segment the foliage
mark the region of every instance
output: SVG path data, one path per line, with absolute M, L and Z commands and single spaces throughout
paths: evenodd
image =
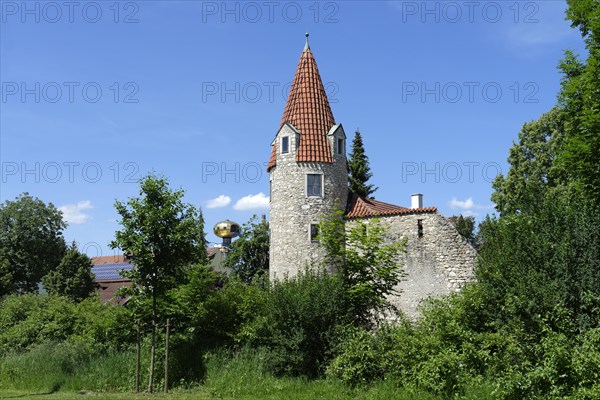
M 457 230 L 459 234 L 467 240 L 471 245 L 476 245 L 477 237 L 475 233 L 475 217 L 471 216 L 464 217 L 461 215 L 457 216 L 452 216 L 448 218 L 448 219 Z
M 384 312 L 394 311 L 387 299 L 388 295 L 396 293 L 395 288 L 404 276 L 401 262 L 399 258 L 400 254 L 405 251 L 406 241 L 386 242 L 386 228 L 378 219 L 366 220 L 354 220 L 346 224 L 342 218 L 344 211 L 338 210 L 321 220 L 319 238 L 326 252 L 325 267 L 337 271 L 348 294 L 350 303 L 357 323 L 362 326 L 368 326 L 375 320 L 383 316 Z
M 223 264 L 224 267 L 230 268 L 239 279 L 245 282 L 249 282 L 258 277 L 268 274 L 269 264 L 269 225 L 267 221 L 263 219 L 259 221 L 255 214 L 242 228 L 242 233 L 238 239 L 233 242 L 231 251 L 227 255 Z
M 0 247 L 0 298 L 5 294 L 10 293 L 13 289 L 13 279 L 10 262 L 4 254 L 4 249 Z
M 121 248 L 124 253 L 133 256 L 134 268 L 128 274 L 132 281 L 131 295 L 135 298 L 133 303 L 142 306 L 145 299 L 151 299 L 152 342 L 151 363 L 148 390 L 153 391 L 154 366 L 156 339 L 156 323 L 159 312 L 159 301 L 167 292 L 183 282 L 185 275 L 185 268 L 195 263 L 207 263 L 202 214 L 194 206 L 182 203 L 183 190 L 173 191 L 169 188 L 167 180 L 153 175 L 148 175 L 140 180 L 140 198 L 130 198 L 126 205 L 118 201 L 114 204 L 121 217 L 121 223 L 123 230 L 116 232 L 116 237 L 110 246 L 114 248 Z
M 486 293 L 488 307 L 494 311 L 496 324 L 518 324 L 528 333 L 533 334 L 541 332 L 544 317 L 556 316 L 550 320 L 554 330 L 563 331 L 583 331 L 600 323 L 600 223 L 600 210 L 598 205 L 581 202 L 573 204 L 568 200 L 556 195 L 554 199 L 547 199 L 540 207 L 539 214 L 508 216 L 492 221 L 486 226 L 477 277 Z
M 76 304 L 64 297 L 56 296 L 45 296 L 27 294 L 7 296 L 0 303 L 0 355 L 13 351 L 21 352 L 29 350 L 43 344 L 54 343 L 72 339 L 92 345 L 96 348 L 120 350 L 127 347 L 132 341 L 134 336 L 127 322 L 130 317 L 129 311 L 122 307 L 101 304 L 96 297 L 89 298 L 80 303 Z
M 511 166 L 506 177 L 498 175 L 491 185 L 495 191 L 492 195 L 492 199 L 496 204 L 496 208 L 502 215 L 526 212 L 534 212 L 537 206 L 544 198 L 549 190 L 557 187 L 557 180 L 553 172 L 553 167 L 557 149 L 562 139 L 563 131 L 563 124 L 559 109 L 555 108 L 543 115 L 537 120 L 524 124 L 519 135 L 519 142 L 513 144 L 509 151 L 508 161 Z
M 94 291 L 96 287 L 94 275 L 90 272 L 93 266 L 91 259 L 86 255 L 79 252 L 74 241 L 55 270 L 49 272 L 43 279 L 44 286 L 50 294 L 65 296 L 75 301 L 80 301 L 90 296 Z
M 258 308 L 260 314 L 243 326 L 240 334 L 241 344 L 265 350 L 265 367 L 271 372 L 278 375 L 317 377 L 322 373 L 333 356 L 333 350 L 339 338 L 339 327 L 349 323 L 352 317 L 349 313 L 347 294 L 338 276 L 316 271 L 307 270 L 293 278 L 274 282 L 268 292 L 262 307 Z
M 129 276 L 134 284 L 142 288 L 142 293 L 155 300 L 161 295 L 183 282 L 185 274 L 184 268 L 196 263 L 206 263 L 206 256 L 202 214 L 193 206 L 182 203 L 183 190 L 173 191 L 169 188 L 167 180 L 153 175 L 148 175 L 140 181 L 140 197 L 129 199 L 127 203 L 116 201 L 115 206 L 121 218 L 122 230 L 117 232 L 115 240 L 111 242 L 111 247 L 121 249 L 124 253 L 132 256 L 135 267 Z
M 182 340 L 186 341 L 187 345 L 199 351 L 223 345 L 231 345 L 238 327 L 244 321 L 238 313 L 238 308 L 244 300 L 247 287 L 236 283 L 223 283 L 224 277 L 214 272 L 210 266 L 196 265 L 187 271 L 188 281 L 170 293 L 167 302 L 168 311 L 166 316 L 170 317 L 174 324 L 174 331 L 182 333 Z
M 36 292 L 42 277 L 55 268 L 60 262 L 65 252 L 66 247 L 62 232 L 67 227 L 62 218 L 62 213 L 52 203 L 46 204 L 40 200 L 31 196 L 27 193 L 23 193 L 13 201 L 7 201 L 0 206 L 0 296 L 10 293 L 21 292 Z
M 596 0 L 568 0 L 567 18 L 572 22 L 571 26 L 579 28 L 588 50 L 588 56 L 585 62 L 581 61 L 569 50 L 560 65 L 563 75 L 561 90 L 559 96 L 559 103 L 564 115 L 565 125 L 564 140 L 558 152 L 555 162 L 557 173 L 563 181 L 575 185 L 589 200 L 596 201 L 600 199 L 600 132 L 600 65 L 600 6 Z
M 348 399 L 375 400 L 381 399 L 400 400 L 431 400 L 444 398 L 413 388 L 398 388 L 393 382 L 387 381 L 378 382 L 367 388 L 360 388 L 348 389 L 341 381 L 334 379 L 327 379 L 309 380 L 305 378 L 281 377 L 275 377 L 267 371 L 265 364 L 267 356 L 263 351 L 244 348 L 237 352 L 222 351 L 211 353 L 206 356 L 207 376 L 202 388 L 210 398 L 277 399 L 283 398 L 301 400 L 326 399 L 337 399 L 344 400 Z M 490 389 L 483 387 L 473 387 L 471 393 L 455 398 L 464 400 L 469 399 L 476 400 L 493 398 Z M 195 390 L 185 393 L 186 398 L 194 398 L 205 393 Z
M 383 379 L 385 370 L 382 358 L 383 354 L 380 347 L 381 342 L 375 336 L 364 329 L 350 329 L 345 338 L 338 346 L 337 350 L 340 354 L 328 365 L 327 374 L 332 377 L 339 379 L 346 384 L 352 387 L 362 386 L 373 383 L 378 380 Z
M 339 353 L 328 369 L 330 376 L 340 379 L 350 385 L 367 385 L 382 379 L 395 382 L 399 387 L 415 387 L 447 398 L 467 393 L 469 387 L 480 385 L 490 379 L 496 397 L 503 399 L 593 398 L 599 393 L 600 355 L 598 328 L 600 321 L 600 269 L 600 213 L 597 205 L 581 201 L 572 205 L 557 195 L 538 206 L 538 214 L 507 215 L 497 219 L 488 219 L 483 232 L 484 241 L 477 272 L 478 282 L 469 285 L 461 292 L 440 300 L 430 300 L 422 309 L 423 315 L 416 325 L 404 323 L 389 329 L 381 329 L 376 332 L 359 331 L 341 344 Z
M 357 129 L 352 144 L 352 149 L 349 161 L 348 160 L 349 176 L 349 188 L 351 192 L 363 197 L 370 197 L 378 188 L 373 185 L 367 183 L 372 176 L 370 169 L 368 157 L 365 152 L 362 137 L 359 131 Z

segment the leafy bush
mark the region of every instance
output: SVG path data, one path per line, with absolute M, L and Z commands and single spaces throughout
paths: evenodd
M 316 377 L 320 375 L 329 361 L 333 358 L 333 350 L 339 338 L 339 327 L 349 323 L 348 302 L 342 283 L 337 276 L 308 270 L 291 279 L 273 283 L 266 298 L 260 314 L 243 326 L 238 337 L 241 343 L 256 348 L 264 349 L 267 369 L 277 375 L 284 375 Z
M 340 354 L 332 361 L 327 370 L 329 376 L 340 380 L 351 387 L 363 386 L 384 378 L 385 366 L 384 355 L 381 348 L 381 341 L 371 333 L 361 329 L 352 329 L 346 336 L 345 340 L 340 343 L 337 349 Z
M 129 311 L 122 307 L 100 304 L 97 298 L 90 298 L 80 303 L 76 304 L 66 298 L 58 296 L 42 296 L 27 294 L 7 296 L 0 303 L 0 355 L 10 351 L 24 351 L 42 344 L 57 343 L 73 338 L 101 349 L 123 349 L 133 342 L 135 336 L 131 330 L 131 325 L 128 321 Z

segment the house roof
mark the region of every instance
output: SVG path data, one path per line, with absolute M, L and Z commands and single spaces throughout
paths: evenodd
M 300 145 L 296 153 L 296 162 L 311 162 L 334 163 L 327 137 L 329 131 L 335 122 L 325 90 L 318 69 L 314 56 L 307 42 L 298 64 L 281 121 L 279 129 L 287 122 L 300 132 Z M 276 164 L 276 144 L 273 144 L 267 170 L 270 171 Z
M 93 265 L 106 264 L 119 263 L 124 262 L 128 262 L 126 259 L 124 255 L 114 255 L 110 256 L 103 256 L 93 257 L 91 258 Z
M 121 271 L 131 271 L 134 267 L 132 259 L 128 259 L 123 255 L 114 255 L 112 256 L 105 256 L 93 257 L 91 258 L 93 266 L 91 271 L 95 276 L 97 281 L 106 280 L 119 280 L 124 279 L 129 280 L 129 278 L 125 278 L 121 273 Z M 209 257 L 213 257 L 218 250 L 217 248 L 206 248 L 207 254 Z
M 372 199 L 364 198 L 352 193 L 349 197 L 348 205 L 346 210 L 345 217 L 349 219 L 356 218 L 362 218 L 408 214 L 423 213 L 432 213 L 437 211 L 437 207 L 412 208 L 408 208 L 395 205 Z

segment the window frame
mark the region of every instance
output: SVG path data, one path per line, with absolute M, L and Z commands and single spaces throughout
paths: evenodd
M 312 198 L 323 198 L 324 196 L 324 187 L 323 189 L 324 183 L 323 174 L 321 173 L 308 173 L 306 174 L 305 183 L 305 192 L 307 197 Z M 309 177 L 319 177 L 319 182 L 320 190 L 319 194 L 312 194 L 309 190 Z M 314 187 L 314 183 L 312 186 Z
M 281 139 L 281 154 L 289 154 L 290 152 L 290 145 L 289 136 L 283 136 Z
M 319 240 L 320 235 L 319 224 L 314 222 L 313 222 L 309 224 L 309 239 L 311 243 L 320 243 L 320 238 Z M 315 231 L 312 230 L 315 229 Z
M 345 153 L 345 139 L 343 138 L 337 138 L 336 145 L 336 153 L 340 155 L 344 155 Z

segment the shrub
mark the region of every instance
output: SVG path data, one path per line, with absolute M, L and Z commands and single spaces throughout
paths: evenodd
M 339 338 L 338 329 L 349 321 L 347 296 L 342 284 L 338 277 L 326 273 L 307 270 L 292 279 L 273 283 L 268 293 L 261 315 L 257 315 L 253 320 L 243 326 L 239 337 L 246 340 L 241 342 L 252 347 L 264 349 L 267 369 L 277 375 L 284 375 L 316 377 L 323 372 L 327 364 L 333 357 L 334 348 Z

